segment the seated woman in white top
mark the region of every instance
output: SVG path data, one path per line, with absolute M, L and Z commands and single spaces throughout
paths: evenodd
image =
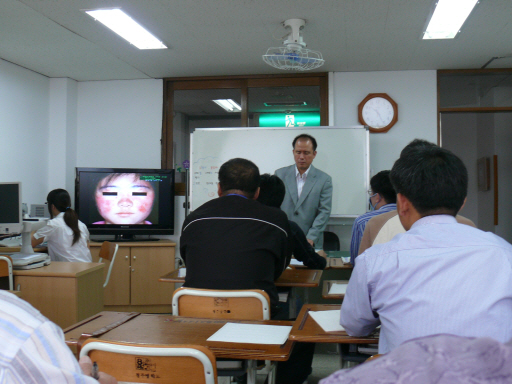
M 52 261 L 91 262 L 92 258 L 89 248 L 89 233 L 85 224 L 78 220 L 77 214 L 71 207 L 71 201 L 69 193 L 63 189 L 55 189 L 50 192 L 47 197 L 47 202 L 51 217 L 46 226 L 38 230 L 32 237 L 32 246 L 34 247 L 46 240 L 48 244 L 48 251 Z

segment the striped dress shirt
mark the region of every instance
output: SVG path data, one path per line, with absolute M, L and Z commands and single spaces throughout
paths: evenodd
M 409 339 L 442 333 L 471 337 L 489 337 L 501 342 L 508 342 L 512 337 L 512 245 L 498 236 L 457 222 L 453 216 L 443 215 L 425 216 L 414 223 L 409 231 L 395 236 L 391 241 L 373 246 L 361 254 L 350 278 L 341 310 L 340 322 L 350 336 L 366 336 L 380 324 L 379 353 L 387 353 Z
M 353 225 L 350 252 L 351 262 L 353 266 L 355 262 L 355 259 L 358 255 L 359 248 L 363 235 L 367 222 L 372 218 L 378 215 L 397 209 L 395 203 L 390 203 L 392 204 L 387 204 L 381 207 L 377 210 L 368 212 L 356 218 Z
M 28 303 L 5 291 L 0 290 L 0 383 L 21 384 L 68 383 L 93 384 L 98 382 L 93 378 L 83 375 L 77 361 L 64 341 L 64 336 L 61 329 L 43 316 Z

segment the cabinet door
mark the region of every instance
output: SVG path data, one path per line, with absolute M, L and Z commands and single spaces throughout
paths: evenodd
M 171 304 L 172 295 L 174 288 L 174 284 L 159 282 L 158 278 L 174 270 L 174 247 L 132 247 L 131 252 L 132 257 L 131 264 L 131 305 L 148 305 Z
M 104 289 L 104 305 L 130 305 L 130 247 L 124 247 L 120 246 L 116 256 L 108 284 Z M 98 262 L 100 247 L 91 247 L 92 260 Z M 106 278 L 110 264 L 109 260 L 105 260 L 104 279 Z

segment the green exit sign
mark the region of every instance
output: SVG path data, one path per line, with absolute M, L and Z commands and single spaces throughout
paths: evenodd
M 291 127 L 320 126 L 320 114 L 312 112 L 310 113 L 280 114 L 277 113 L 273 114 L 259 114 L 259 127 Z

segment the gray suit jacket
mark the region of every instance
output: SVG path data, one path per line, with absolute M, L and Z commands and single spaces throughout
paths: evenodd
M 289 220 L 296 222 L 304 232 L 307 238 L 315 241 L 315 248 L 322 248 L 323 244 L 323 232 L 326 226 L 331 213 L 332 195 L 333 190 L 331 177 L 327 174 L 317 169 L 312 164 L 299 200 L 298 196 L 297 186 L 295 172 L 295 165 L 281 168 L 275 171 L 275 174 L 282 179 L 286 187 L 286 194 L 283 202 L 281 208 L 288 216 Z

